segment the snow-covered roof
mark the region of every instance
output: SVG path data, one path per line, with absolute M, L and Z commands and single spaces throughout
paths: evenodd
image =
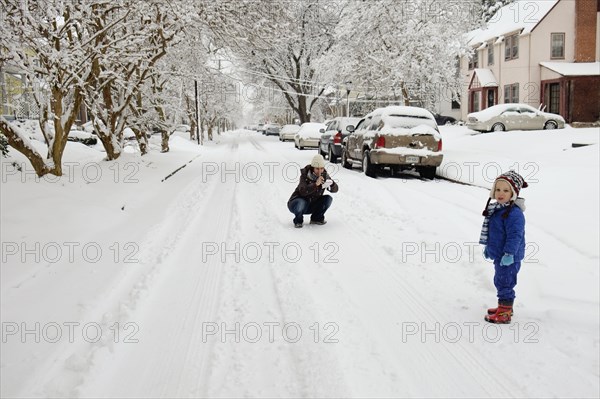
M 586 63 L 555 62 L 540 62 L 540 65 L 558 73 L 563 76 L 600 76 L 600 62 Z
M 507 5 L 499 9 L 490 20 L 485 28 L 475 30 L 469 33 L 468 37 L 470 38 L 469 45 L 473 46 L 510 33 L 517 32 L 524 34 L 530 33 L 554 6 L 560 0 L 516 0 L 515 2 Z
M 497 87 L 498 83 L 493 73 L 490 69 L 484 68 L 476 68 L 474 71 L 480 83 L 481 87 Z

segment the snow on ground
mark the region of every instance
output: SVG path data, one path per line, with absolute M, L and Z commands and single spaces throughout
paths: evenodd
M 324 226 L 307 225 L 295 230 L 285 204 L 297 182 L 298 168 L 307 164 L 316 151 L 294 149 L 294 144 L 248 131 L 229 132 L 200 148 L 180 135 L 171 139 L 171 153 L 139 157 L 131 148 L 118 161 L 102 162 L 103 153 L 76 143 L 68 143 L 65 159 L 74 165 L 57 183 L 15 171 L 10 161 L 25 162 L 14 150 L 2 163 L 2 223 L 1 314 L 3 335 L 0 367 L 2 396 L 157 397 L 305 396 L 402 397 L 599 397 L 599 337 L 598 206 L 599 194 L 598 129 L 477 134 L 462 127 L 441 127 L 446 158 L 437 173 L 466 185 L 443 179 L 424 181 L 411 174 L 371 179 L 359 171 L 329 164 L 327 168 L 340 185 Z M 484 310 L 495 303 L 492 265 L 483 259 L 478 241 L 483 209 L 495 174 L 513 166 L 531 182 L 522 193 L 527 199 L 528 254 L 520 273 L 512 325 L 489 325 L 483 321 Z M 571 149 L 571 142 L 585 142 L 595 145 Z

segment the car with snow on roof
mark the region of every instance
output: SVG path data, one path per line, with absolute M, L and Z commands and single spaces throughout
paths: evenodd
M 286 141 L 290 140 L 290 141 L 294 140 L 294 138 L 295 134 L 299 131 L 300 127 L 299 125 L 291 124 L 287 124 L 282 127 L 280 131 L 279 136 L 280 141 Z
M 322 132 L 326 127 L 326 125 L 322 123 L 307 122 L 302 124 L 299 130 L 294 137 L 295 147 L 301 150 L 307 147 L 317 148 Z
M 543 112 L 527 104 L 513 103 L 506 103 L 492 106 L 481 111 L 468 114 L 466 126 L 470 129 L 482 132 L 498 131 L 517 130 L 536 130 L 564 128 L 565 124 L 564 118 L 557 114 Z
M 442 162 L 442 138 L 433 115 L 425 109 L 417 107 L 405 106 L 391 106 L 383 108 L 379 108 L 365 116 L 351 132 L 343 143 L 341 164 L 346 168 L 351 168 L 355 165 L 362 167 L 363 171 L 367 176 L 374 177 L 384 168 L 388 167 L 395 173 L 405 170 L 415 169 L 424 178 L 431 179 L 435 177 L 436 169 Z
M 350 126 L 355 127 L 360 120 L 360 118 L 352 117 L 337 117 L 327 123 L 326 129 L 322 134 L 319 143 L 319 153 L 323 156 L 328 158 L 331 163 L 336 163 L 337 159 L 341 156 L 342 142 L 345 137 L 351 133 L 346 129 Z

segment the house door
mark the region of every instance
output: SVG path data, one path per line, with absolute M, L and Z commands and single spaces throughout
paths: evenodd
M 560 114 L 560 83 L 553 83 L 549 85 L 549 95 L 548 106 L 549 104 L 548 112 L 558 114 Z
M 490 107 L 495 105 L 495 90 L 488 90 L 487 93 L 487 107 Z

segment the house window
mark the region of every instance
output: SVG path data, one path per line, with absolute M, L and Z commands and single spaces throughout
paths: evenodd
M 494 43 L 492 42 L 491 41 L 488 45 L 488 57 L 487 64 L 489 65 L 493 65 L 494 63 Z
M 554 83 L 549 85 L 549 108 L 548 112 L 559 114 L 560 110 L 560 87 L 559 83 Z
M 504 86 L 504 102 L 507 103 L 518 103 L 519 101 L 519 85 L 520 84 L 516 83 L 515 84 L 507 85 Z
M 565 33 L 551 33 L 551 59 L 564 59 L 565 57 L 564 52 L 565 54 Z
M 469 70 L 476 69 L 474 68 L 479 68 L 479 51 L 475 51 L 475 53 L 469 59 Z
M 472 111 L 470 112 L 478 112 L 480 109 L 480 102 L 479 100 L 480 96 L 480 92 L 478 91 L 474 91 L 476 92 L 472 92 Z
M 451 109 L 460 109 L 460 95 L 458 92 L 457 95 L 456 99 L 453 99 L 451 103 Z
M 518 58 L 519 39 L 517 34 L 514 35 L 506 37 L 505 42 L 505 60 L 510 60 Z

